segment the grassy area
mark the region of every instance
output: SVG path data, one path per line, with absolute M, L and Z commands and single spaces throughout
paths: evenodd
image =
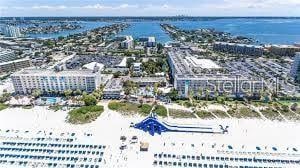
M 278 101 L 280 104 L 290 106 L 295 103 L 297 103 L 299 107 L 300 105 L 300 100 L 296 101 L 297 100 L 281 100 L 283 101 Z
M 0 111 L 5 109 L 8 108 L 8 105 L 1 103 L 0 104 Z
M 281 121 L 283 119 L 279 114 L 278 112 L 271 108 L 268 108 L 264 110 L 261 110 L 261 113 L 267 118 L 271 120 L 277 120 Z
M 69 112 L 68 121 L 73 124 L 82 124 L 89 123 L 95 120 L 96 120 L 96 118 L 100 116 L 103 111 L 104 111 L 103 106 L 100 106 L 97 105 L 93 106 L 85 106 L 72 110 Z
M 164 106 L 160 105 L 156 105 L 153 111 L 154 112 L 158 115 L 163 117 L 167 117 L 167 110 Z
M 211 112 L 217 116 L 217 117 L 222 118 L 229 118 L 229 116 L 223 111 L 219 110 L 215 110 Z
M 55 105 L 51 106 L 48 108 L 56 112 L 57 111 L 62 110 L 63 106 L 59 105 Z
M 195 116 L 193 115 L 194 114 L 188 111 L 173 109 L 169 109 L 169 116 L 173 118 L 195 118 Z
M 176 102 L 177 104 L 185 107 L 188 108 L 192 107 L 192 105 L 189 100 L 177 100 Z
M 143 105 L 127 102 L 112 101 L 108 104 L 108 108 L 112 110 L 117 111 L 124 115 L 133 115 L 137 114 L 137 113 L 142 115 L 145 116 L 149 114 L 152 108 L 152 106 L 148 104 L 141 104 Z
M 214 117 L 210 112 L 204 111 L 199 111 L 195 113 L 199 116 L 197 117 L 200 117 L 202 119 L 213 119 Z
M 228 112 L 232 117 L 239 118 L 260 118 L 260 115 L 256 112 L 244 106 L 245 107 L 241 106 L 243 107 L 239 107 L 238 109 L 233 109 L 228 111 Z

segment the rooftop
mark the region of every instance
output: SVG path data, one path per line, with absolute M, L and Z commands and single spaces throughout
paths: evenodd
M 6 65 L 7 64 L 21 62 L 23 61 L 27 61 L 31 60 L 27 57 L 25 58 L 19 59 L 11 61 L 5 62 L 0 63 L 0 67 L 2 65 Z
M 17 72 L 12 75 L 15 76 L 19 76 L 17 75 L 26 76 L 94 76 L 97 74 L 92 72 L 94 71 L 90 70 L 71 70 L 57 71 L 49 69 L 24 69 L 22 70 Z
M 118 78 L 112 78 L 106 85 L 104 89 L 104 93 L 106 91 L 118 91 L 122 90 L 122 88 L 123 84 L 122 79 Z
M 104 65 L 100 63 L 94 62 L 93 62 L 83 65 L 83 69 L 84 68 L 91 70 L 94 70 L 95 66 L 99 68 L 100 71 L 104 69 Z
M 190 63 L 191 65 L 192 66 L 197 68 L 208 69 L 220 69 L 221 67 L 211 60 L 207 59 L 199 59 L 193 56 L 188 56 L 190 57 L 186 57 L 185 59 L 189 65 Z

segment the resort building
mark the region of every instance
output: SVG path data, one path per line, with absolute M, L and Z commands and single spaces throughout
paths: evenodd
M 130 49 L 134 48 L 134 41 L 132 36 L 125 36 L 125 40 L 120 43 L 120 47 L 124 49 Z
M 283 56 L 294 56 L 296 52 L 300 52 L 300 47 L 299 47 L 292 45 L 272 45 L 269 50 L 270 50 L 270 52 L 276 55 Z
M 147 46 L 148 47 L 155 47 L 156 45 L 156 41 L 155 37 L 148 37 Z
M 251 79 L 244 77 L 241 75 L 236 75 L 228 73 L 223 73 L 220 66 L 214 63 L 210 60 L 203 59 L 199 59 L 192 57 L 189 53 L 181 51 L 172 51 L 168 53 L 168 60 L 175 89 L 178 91 L 180 97 L 188 97 L 191 92 L 196 96 L 203 96 L 207 91 L 213 97 L 215 93 L 222 94 L 226 94 L 233 97 L 240 97 L 244 96 L 249 92 L 253 94 L 259 93 L 263 87 L 263 81 L 258 79 Z
M 22 58 L 24 59 L 20 59 L 12 61 L 4 62 L 0 63 L 0 73 L 4 73 L 16 71 L 24 68 L 30 67 L 32 64 L 31 65 L 31 60 L 28 58 Z
M 10 25 L 6 25 L 2 27 L 2 32 L 5 36 L 10 37 L 21 37 L 22 35 L 20 31 L 20 28 L 19 28 L 15 26 Z
M 17 59 L 17 57 L 15 53 L 11 50 L 8 50 L 0 48 L 0 63 L 3 62 L 11 61 Z
M 106 85 L 103 91 L 103 98 L 106 99 L 120 99 L 122 96 L 123 87 L 123 83 L 122 79 L 118 78 L 112 78 Z
M 229 53 L 236 54 L 240 54 L 254 56 L 262 56 L 264 51 L 264 48 L 261 46 L 254 45 L 240 44 L 235 43 L 219 42 L 215 42 L 213 45 L 213 50 L 216 51 L 224 52 Z
M 297 53 L 296 54 L 296 55 L 294 59 L 294 62 L 291 69 L 291 75 L 295 80 L 297 83 L 300 83 L 300 52 L 299 52 Z
M 24 69 L 11 75 L 12 80 L 14 87 L 16 93 L 21 94 L 30 94 L 32 91 L 37 89 L 42 91 L 43 93 L 52 92 L 62 92 L 66 90 L 78 90 L 84 91 L 89 93 L 95 90 L 100 84 L 101 80 L 101 76 L 100 71 L 96 70 L 72 70 L 58 71 L 47 69 Z

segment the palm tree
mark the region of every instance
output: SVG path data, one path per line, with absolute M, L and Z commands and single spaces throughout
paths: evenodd
M 203 89 L 201 88 L 199 88 L 198 91 L 198 95 L 199 101 L 201 98 L 203 93 Z
M 194 92 L 191 88 L 188 93 L 188 96 L 191 104 L 193 104 Z
M 210 90 L 206 89 L 205 90 L 206 101 L 208 101 L 209 95 L 209 91 Z

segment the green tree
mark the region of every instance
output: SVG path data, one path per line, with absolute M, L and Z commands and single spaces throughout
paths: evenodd
M 155 95 L 156 96 L 157 96 L 158 90 L 158 83 L 156 83 L 155 82 L 153 91 Z
M 81 95 L 82 93 L 83 92 L 79 89 L 78 88 L 75 92 L 75 95 Z
M 130 68 L 135 61 L 133 58 L 127 58 L 126 63 L 126 67 L 129 68 Z
M 72 94 L 72 90 L 68 89 L 69 90 L 65 90 L 64 93 L 65 97 L 69 98 Z
M 173 100 L 173 101 L 178 99 L 179 98 L 178 93 L 179 92 L 175 89 L 171 89 L 171 91 L 167 94 L 170 99 Z
M 92 106 L 97 104 L 97 99 L 92 95 L 87 95 L 83 97 L 84 104 L 87 106 Z
M 120 77 L 121 76 L 121 72 L 120 71 L 116 71 L 118 72 L 113 73 L 113 77 L 116 78 Z
M 34 89 L 32 93 L 32 96 L 35 98 L 39 98 L 37 97 L 41 96 L 42 92 L 41 94 L 41 90 L 38 89 Z

